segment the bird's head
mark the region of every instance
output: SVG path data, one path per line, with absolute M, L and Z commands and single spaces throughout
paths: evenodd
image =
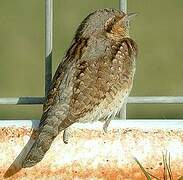
M 101 35 L 105 35 L 113 39 L 120 39 L 124 37 L 128 37 L 129 35 L 129 23 L 132 18 L 137 14 L 135 13 L 130 13 L 126 14 L 123 12 L 118 10 L 112 9 L 100 9 L 88 15 L 83 21 L 79 27 L 76 33 L 76 38 L 79 37 L 89 38 L 92 35 L 100 36 Z

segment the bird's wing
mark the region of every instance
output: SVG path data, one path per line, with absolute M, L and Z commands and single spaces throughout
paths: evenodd
M 111 93 L 114 94 L 116 93 L 115 86 L 119 85 L 120 82 L 123 83 L 122 81 L 126 79 L 130 69 L 128 66 L 132 64 L 130 60 L 134 58 L 137 53 L 136 43 L 132 39 L 128 38 L 124 38 L 124 39 L 113 47 L 112 46 L 111 54 L 100 53 L 104 55 L 94 57 L 87 55 L 91 58 L 84 58 L 84 53 L 87 46 L 87 39 L 80 39 L 79 42 L 73 42 L 71 47 L 68 51 L 64 60 L 58 67 L 52 82 L 52 85 L 47 98 L 46 102 L 43 107 L 43 114 L 41 120 L 40 126 L 45 123 L 48 123 L 44 120 L 48 117 L 48 112 L 53 111 L 56 104 L 60 103 L 60 106 L 62 106 L 59 95 L 60 91 L 60 86 L 64 86 L 65 82 L 62 81 L 69 73 L 73 73 L 72 78 L 68 80 L 74 83 L 66 83 L 74 87 L 68 88 L 68 89 L 72 89 L 72 94 L 68 95 L 69 103 L 68 102 L 69 110 L 68 115 L 66 119 L 62 120 L 60 127 L 65 128 L 73 123 L 90 111 L 92 111 L 94 107 L 98 105 L 102 100 L 106 98 L 106 95 Z M 67 69 L 71 63 L 74 68 L 74 72 L 71 72 L 71 68 Z
M 78 59 L 75 66 L 76 69 L 73 78 L 73 92 L 70 98 L 69 111 L 69 115 L 62 121 L 60 125 L 60 129 L 64 129 L 80 119 L 90 112 L 104 100 L 107 96 L 112 94 L 113 96 L 117 93 L 117 89 L 121 88 L 127 88 L 128 81 L 132 81 L 130 82 L 131 84 L 134 78 L 130 79 L 131 70 L 134 63 L 133 62 L 137 53 L 137 48 L 136 44 L 131 38 L 126 38 L 119 42 L 116 46 L 112 47 L 112 53 L 107 55 L 103 55 L 96 58 L 87 59 L 85 58 Z

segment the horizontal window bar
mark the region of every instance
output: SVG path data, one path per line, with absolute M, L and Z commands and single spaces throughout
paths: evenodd
M 44 100 L 44 97 L 16 97 L 14 98 L 0 98 L 0 104 L 9 104 L 13 105 L 20 104 L 43 104 Z
M 133 96 L 128 98 L 128 103 L 133 104 L 162 104 L 160 103 L 167 104 L 183 104 L 183 96 Z M 16 98 L 0 98 L 0 104 L 9 104 L 13 105 L 28 104 L 43 104 L 44 100 L 44 97 L 18 97 Z
M 156 103 L 160 104 L 159 103 L 167 104 L 171 103 L 169 104 L 173 103 L 174 104 L 179 104 L 183 103 L 183 96 L 135 96 L 137 97 L 133 96 L 135 97 L 129 97 L 128 99 L 128 103 L 136 104 L 134 103 L 143 104 L 147 104 L 145 103 L 152 104 L 158 104 Z

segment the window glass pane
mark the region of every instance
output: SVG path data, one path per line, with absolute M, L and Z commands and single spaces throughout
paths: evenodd
M 1 85 L 0 90 L 0 97 L 15 96 L 27 96 L 36 95 L 38 96 L 43 94 L 44 74 L 44 22 L 44 1 L 31 0 L 31 1 L 18 0 L 16 1 L 7 0 L 1 2 L 0 9 L 0 65 L 0 81 Z
M 183 117 L 183 113 L 182 108 L 183 110 L 183 105 L 181 104 L 145 104 L 131 104 L 127 105 L 127 113 L 128 113 L 127 117 L 130 119 L 135 119 L 139 118 L 148 119 L 146 118 L 153 119 L 165 119 L 163 120 L 170 119 L 182 119 Z
M 42 110 L 42 106 L 40 105 L 17 105 L 19 106 L 11 105 L 0 105 L 0 119 L 25 119 L 23 120 L 32 119 L 39 119 L 41 116 Z
M 139 48 L 139 55 L 137 61 L 137 70 L 135 82 L 134 84 L 133 95 L 183 95 L 183 85 L 182 81 L 183 73 L 183 53 L 182 49 L 183 33 L 183 20 L 182 22 L 183 10 L 182 12 L 183 1 L 176 0 L 172 1 L 161 0 L 149 1 L 142 0 L 138 1 L 129 1 L 129 7 L 131 11 L 139 12 L 139 15 L 134 22 L 131 27 L 131 32 L 132 36 L 137 41 Z

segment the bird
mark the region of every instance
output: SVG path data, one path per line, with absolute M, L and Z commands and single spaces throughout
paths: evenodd
M 104 9 L 98 9 L 87 16 L 81 23 L 77 29 L 74 37 L 68 50 L 59 65 L 52 80 L 49 92 L 43 105 L 43 111 L 38 130 L 38 135 L 36 138 L 34 143 L 22 163 L 22 168 L 32 167 L 41 161 L 46 153 L 49 149 L 53 141 L 59 133 L 65 130 L 75 123 L 79 122 L 83 123 L 87 122 L 102 121 L 104 122 L 103 128 L 106 133 L 111 119 L 119 112 L 123 105 L 126 102 L 133 85 L 136 66 L 137 51 L 137 44 L 129 35 L 129 23 L 137 13 L 125 13 L 122 11 L 111 8 L 106 8 Z

